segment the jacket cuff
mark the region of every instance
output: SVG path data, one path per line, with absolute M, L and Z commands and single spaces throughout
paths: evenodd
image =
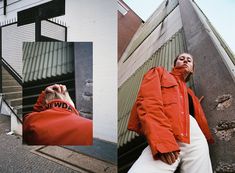
M 154 144 L 156 143 L 151 143 L 151 142 L 149 143 L 152 153 L 153 158 L 156 160 L 158 159 L 158 154 L 161 153 L 167 153 L 175 151 L 180 151 L 180 149 L 178 144 L 175 139 L 173 143 L 172 141 L 169 143 L 165 143 L 165 142 Z

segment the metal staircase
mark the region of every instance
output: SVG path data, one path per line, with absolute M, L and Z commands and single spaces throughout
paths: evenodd
M 11 126 L 11 132 L 21 135 L 22 135 L 22 79 L 20 75 L 2 58 L 1 59 L 1 81 L 2 85 L 0 86 L 2 87 L 1 100 L 0 113 L 7 116 L 10 116 L 11 122 L 10 120 Z
M 21 120 L 22 118 L 22 88 L 20 84 L 3 68 L 2 69 L 2 88 L 5 99 L 10 106 L 12 106 L 15 112 Z

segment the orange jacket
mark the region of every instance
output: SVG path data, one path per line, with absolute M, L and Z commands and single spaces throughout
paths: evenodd
M 142 81 L 136 101 L 132 109 L 128 124 L 128 129 L 137 132 L 138 134 L 145 135 L 152 152 L 154 158 L 157 159 L 157 152 L 164 153 L 180 150 L 176 140 L 182 141 L 180 142 L 190 143 L 189 113 L 188 102 L 188 96 L 186 95 L 182 96 L 183 91 L 180 91 L 179 84 L 181 85 L 183 90 L 185 86 L 185 94 L 190 94 L 191 98 L 192 97 L 194 109 L 194 116 L 198 123 L 202 131 L 209 142 L 213 142 L 213 138 L 210 132 L 205 115 L 198 99 L 194 94 L 192 90 L 186 87 L 185 83 L 179 83 L 177 82 L 177 78 L 168 72 L 162 67 L 155 67 L 148 71 L 145 75 Z M 183 98 L 183 102 L 181 101 Z
M 62 100 L 58 99 L 53 100 L 43 107 L 41 103 L 45 94 L 44 95 L 44 91 L 39 97 L 37 102 L 34 107 L 35 112 L 28 114 L 24 117 L 23 124 L 23 137 L 24 141 L 28 144 L 35 145 L 92 145 L 93 141 L 92 130 L 92 121 L 88 119 L 81 117 L 76 109 L 71 105 L 69 103 Z

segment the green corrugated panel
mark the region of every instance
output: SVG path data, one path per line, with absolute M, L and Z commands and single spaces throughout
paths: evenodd
M 164 66 L 167 70 L 171 70 L 173 61 L 176 56 L 177 55 L 182 52 L 185 52 L 186 50 L 185 42 L 184 41 L 183 31 L 182 29 L 176 33 L 149 58 L 145 63 L 136 70 L 134 74 L 130 77 L 119 87 L 118 92 L 118 143 L 120 148 L 122 146 L 134 139 L 138 135 L 135 133 L 127 130 L 127 125 L 131 109 L 136 99 L 139 88 L 144 74 L 151 68 L 157 66 Z
M 73 43 L 61 42 L 25 42 L 23 45 L 23 81 L 26 82 L 34 81 L 38 80 L 45 79 L 55 76 L 59 76 L 65 74 L 70 73 L 74 71 L 73 61 L 74 57 L 73 48 Z
M 141 33 L 137 36 L 135 40 L 132 41 L 130 49 L 127 55 L 127 58 L 123 61 L 126 61 L 130 56 L 142 43 L 158 26 L 177 6 L 178 4 L 178 0 L 166 0 L 168 1 L 164 1 L 160 6 L 146 22 L 142 28 L 141 29 Z M 168 2 L 167 5 L 166 7 L 166 2 Z

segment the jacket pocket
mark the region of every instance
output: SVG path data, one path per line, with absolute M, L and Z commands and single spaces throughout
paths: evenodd
M 176 81 L 172 80 L 165 80 L 161 82 L 161 90 L 163 102 L 164 105 L 175 104 L 177 103 L 178 89 L 178 85 Z

